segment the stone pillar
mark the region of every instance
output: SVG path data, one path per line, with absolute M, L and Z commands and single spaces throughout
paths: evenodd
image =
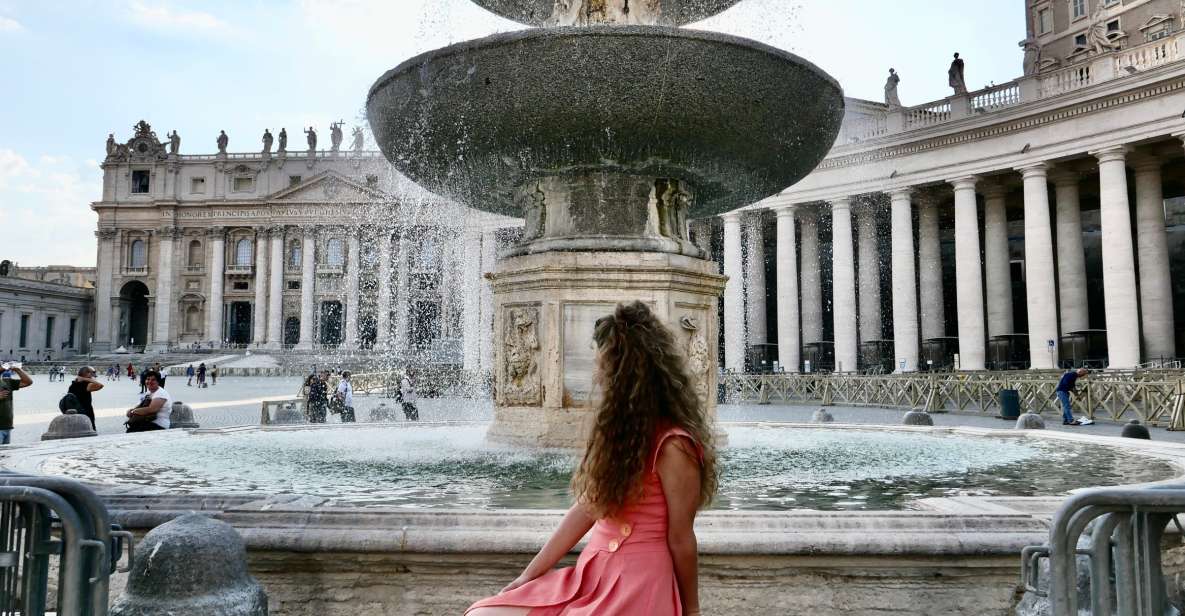
M 799 325 L 799 304 L 798 271 L 795 238 L 795 220 L 793 207 L 781 207 L 776 209 L 776 274 L 778 349 L 779 361 L 784 371 L 795 373 L 800 372 L 801 362 L 801 333 Z
M 405 235 L 400 237 L 396 265 L 396 294 L 394 300 L 395 313 L 394 318 L 394 344 L 397 351 L 404 352 L 410 350 L 409 325 L 411 303 L 410 298 L 409 273 L 412 241 Z
M 346 301 L 344 326 L 345 330 L 344 342 L 347 349 L 356 349 L 358 345 L 358 319 L 361 302 L 359 290 L 359 281 L 361 266 L 360 242 L 357 228 L 347 228 L 348 235 L 346 264 L 347 268 L 345 286 Z
M 174 242 L 177 234 L 176 228 L 169 226 L 160 229 L 158 233 L 159 241 L 155 296 L 156 303 L 155 326 L 152 336 L 152 348 L 157 351 L 163 351 L 167 350 L 170 339 L 172 309 L 173 267 Z
M 985 281 L 987 292 L 987 310 L 988 336 L 997 336 L 1015 333 L 1012 297 L 1012 287 L 1008 238 L 1008 225 L 1006 213 L 1006 190 L 1001 184 L 990 183 L 984 186 L 984 205 L 985 209 L 984 240 Z
M 1138 306 L 1125 159 L 1127 150 L 1123 145 L 1091 153 L 1099 160 L 1100 192 L 1100 210 L 1106 327 L 1110 368 L 1121 369 L 1133 368 L 1140 362 L 1140 344 Z
M 832 241 L 833 303 L 835 366 L 836 372 L 854 372 L 858 367 L 857 325 L 854 260 L 852 239 L 851 200 L 843 197 L 832 202 Z
M 111 333 L 113 321 L 112 314 L 111 299 L 114 273 L 119 264 L 116 256 L 115 243 L 117 232 L 111 229 L 100 229 L 96 234 L 98 241 L 98 249 L 96 273 L 95 310 L 95 330 L 92 351 L 98 353 L 110 352 L 115 345 Z
M 493 346 L 494 332 L 495 307 L 492 286 L 487 278 L 495 269 L 497 258 L 497 230 L 481 233 L 481 280 L 480 285 L 481 301 L 480 348 L 481 368 L 484 373 L 492 373 L 494 369 L 494 350 Z
M 800 239 L 801 251 L 800 278 L 802 337 L 804 344 L 822 341 L 823 333 L 821 273 L 819 249 L 817 213 L 806 211 L 800 221 Z
M 762 210 L 746 214 L 744 218 L 745 228 L 745 293 L 746 315 L 746 350 L 750 345 L 767 343 L 765 263 Z
M 983 370 L 985 366 L 985 339 L 983 289 L 976 193 L 977 177 L 967 177 L 951 181 L 955 195 L 955 224 L 957 299 L 960 371 Z
M 376 347 L 380 349 L 388 349 L 391 345 L 391 278 L 392 244 L 390 234 L 382 231 L 377 239 L 378 244 L 377 248 L 379 259 L 377 313 L 376 323 L 377 323 Z
M 253 311 L 253 331 L 252 342 L 258 347 L 266 342 L 267 329 L 267 301 L 268 279 L 266 274 L 268 261 L 267 242 L 267 231 L 263 228 L 257 228 L 254 245 L 255 259 L 255 270 L 254 275 L 255 295 Z
M 1058 330 L 1057 299 L 1051 225 L 1049 213 L 1047 166 L 1042 163 L 1019 169 L 1023 175 L 1024 189 L 1025 260 L 1026 298 L 1031 369 L 1052 369 L 1058 366 Z
M 316 229 L 310 226 L 302 229 L 302 270 L 299 340 L 295 348 L 299 350 L 311 350 L 314 346 L 314 331 L 315 297 L 314 290 L 316 261 L 315 257 L 316 245 Z
M 739 373 L 744 371 L 745 334 L 745 317 L 741 229 L 740 213 L 731 212 L 723 215 L 724 237 L 724 273 L 727 278 L 724 293 L 724 318 L 725 370 Z
M 911 372 L 918 370 L 919 354 L 918 310 L 912 215 L 911 190 L 904 189 L 891 192 L 891 238 L 893 329 L 895 364 L 895 372 Z
M 283 226 L 275 226 L 270 229 L 270 250 L 268 324 L 268 332 L 267 347 L 273 349 L 280 349 L 283 344 L 283 330 L 284 250 L 285 239 Z
M 1082 233 L 1078 174 L 1062 172 L 1052 175 L 1056 194 L 1057 274 L 1059 299 L 1060 329 L 1061 334 L 1088 329 L 1089 325 L 1089 312 L 1087 294 L 1087 283 Z
M 472 374 L 480 373 L 481 368 L 481 347 L 480 334 L 482 319 L 481 300 L 482 273 L 481 262 L 482 253 L 481 246 L 482 234 L 479 228 L 465 228 L 462 238 L 463 243 L 462 258 L 462 279 L 461 283 L 463 307 L 462 316 L 462 331 L 463 367 L 466 372 Z
M 856 213 L 858 244 L 858 307 L 860 342 L 884 339 L 882 330 L 880 278 L 881 269 L 879 256 L 876 219 L 876 210 L 872 205 L 859 208 Z
M 208 242 L 210 246 L 210 265 L 209 269 L 210 285 L 210 292 L 207 301 L 207 319 L 206 338 L 219 347 L 223 341 L 223 305 L 225 248 L 225 229 L 221 227 L 212 227 L 207 231 Z
M 937 202 L 932 198 L 923 198 L 920 204 L 918 226 L 919 243 L 918 253 L 921 336 L 923 340 L 946 336 L 941 246 Z
M 1172 288 L 1165 219 L 1161 169 L 1161 160 L 1149 157 L 1133 160 L 1136 186 L 1136 231 L 1139 272 L 1140 307 L 1144 356 L 1147 360 L 1173 359 L 1176 355 Z

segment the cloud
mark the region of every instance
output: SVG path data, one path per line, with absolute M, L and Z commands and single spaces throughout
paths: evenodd
M 0 32 L 15 32 L 20 30 L 23 28 L 21 24 L 14 19 L 3 16 L 0 16 Z
M 35 163 L 13 150 L 0 148 L 0 203 L 4 204 L 6 227 L 10 230 L 5 236 L 3 257 L 28 266 L 55 264 L 93 265 L 95 258 L 95 216 L 89 211 L 89 203 L 101 196 L 101 173 L 91 165 L 77 162 L 67 156 L 41 155 Z
M 227 25 L 221 20 L 212 14 L 206 12 L 174 9 L 162 4 L 149 5 L 143 2 L 134 1 L 129 6 L 131 16 L 133 21 L 142 26 L 153 29 L 177 29 L 183 31 L 217 31 L 226 29 Z

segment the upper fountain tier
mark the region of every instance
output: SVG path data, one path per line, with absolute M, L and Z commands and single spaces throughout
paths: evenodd
M 528 25 L 544 26 L 593 25 L 660 25 L 679 26 L 706 18 L 721 12 L 735 4 L 741 0 L 471 0 L 476 4 L 503 17 Z

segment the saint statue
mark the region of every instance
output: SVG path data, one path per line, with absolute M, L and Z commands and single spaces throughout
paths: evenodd
M 1097 54 L 1103 54 L 1119 49 L 1119 45 L 1108 38 L 1108 32 L 1106 22 L 1105 7 L 1100 1 L 1092 17 L 1092 22 L 1087 32 L 1087 40 L 1088 46 Z
M 355 127 L 352 132 L 353 141 L 352 144 L 352 149 L 356 152 L 361 152 L 365 145 L 365 139 L 364 130 L 360 127 Z
M 900 81 L 900 77 L 892 67 L 889 71 L 889 76 L 884 87 L 885 102 L 891 110 L 902 107 L 897 91 Z
M 959 53 L 955 53 L 954 58 L 948 70 L 948 81 L 954 92 L 957 95 L 967 94 L 964 71 L 964 62 L 960 57 Z
M 106 154 L 109 158 L 115 153 L 117 149 L 115 140 L 113 134 L 109 134 L 106 143 Z
M 279 140 L 278 147 L 278 152 L 286 152 L 288 136 L 287 137 L 286 128 L 282 128 L 278 135 Z
M 309 151 L 311 152 L 316 150 L 317 142 L 317 135 L 314 127 L 310 126 L 305 132 Z
M 217 142 L 218 150 L 219 154 L 226 154 L 226 152 L 229 140 L 224 130 L 221 130 Z
M 1042 46 L 1033 38 L 1027 38 L 1020 44 L 1024 50 L 1023 73 L 1026 77 L 1039 73 L 1042 51 Z
M 331 148 L 332 152 L 338 152 L 343 141 L 344 135 L 341 127 L 344 122 L 340 121 L 338 122 L 331 123 Z
M 179 154 L 179 151 L 181 140 L 175 128 L 169 136 L 169 151 L 170 155 L 175 155 Z
M 273 142 L 273 137 L 269 129 L 265 129 L 265 131 L 262 137 L 263 147 L 263 154 L 270 154 Z

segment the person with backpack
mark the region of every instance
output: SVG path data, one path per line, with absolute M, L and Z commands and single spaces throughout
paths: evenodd
M 207 387 L 206 382 L 206 376 L 207 370 L 206 366 L 203 362 L 199 364 L 196 372 L 197 378 L 198 388 L 203 388 Z

